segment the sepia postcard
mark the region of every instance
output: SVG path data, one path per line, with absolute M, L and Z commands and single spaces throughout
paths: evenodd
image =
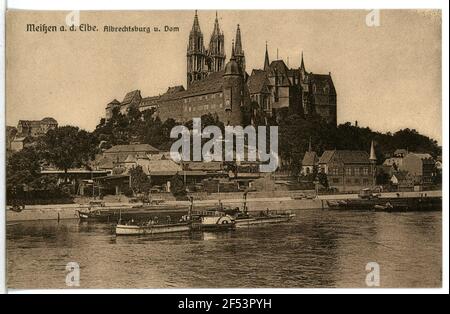
M 26 289 L 242 288 L 443 288 L 443 233 L 442 10 L 191 10 L 107 11 L 51 11 L 7 10 L 5 39 L 6 99 L 5 175 L 6 213 L 6 286 L 9 291 Z M 239 306 L 267 307 L 267 300 L 247 300 Z M 178 308 L 197 306 L 187 299 L 178 304 Z

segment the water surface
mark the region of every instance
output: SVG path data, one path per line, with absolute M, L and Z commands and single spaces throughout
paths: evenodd
M 366 287 L 366 263 L 375 262 L 380 265 L 380 287 L 441 287 L 441 212 L 416 213 L 339 212 L 315 210 L 298 210 L 293 222 L 218 233 L 188 233 L 135 237 L 114 237 L 112 225 L 98 223 L 80 223 L 76 220 L 24 222 L 7 227 L 7 284 L 9 288 L 66 288 L 66 263 L 75 262 L 80 265 L 80 288 L 186 288 L 221 287 L 231 288 L 264 287 L 306 288 L 315 287 Z

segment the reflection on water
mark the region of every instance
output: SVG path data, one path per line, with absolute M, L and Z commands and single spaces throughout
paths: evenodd
M 380 265 L 381 287 L 441 287 L 441 212 L 423 213 L 334 212 L 330 211 L 307 210 L 297 212 L 294 222 L 275 225 L 261 226 L 216 233 L 209 232 L 179 233 L 137 237 L 115 237 L 113 227 L 107 224 L 95 223 L 80 223 L 76 220 L 24 222 L 7 227 L 7 250 L 8 288 L 65 288 L 66 263 L 77 262 L 80 266 L 80 288 L 230 287 L 365 287 L 366 272 L 365 267 L 368 262 L 376 262 Z

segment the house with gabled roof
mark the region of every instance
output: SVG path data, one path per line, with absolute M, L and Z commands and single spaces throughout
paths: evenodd
M 369 154 L 364 151 L 338 150 L 328 150 L 323 153 L 318 162 L 319 167 L 319 171 L 327 175 L 328 184 L 330 188 L 334 188 L 340 191 L 347 192 L 357 192 L 363 188 L 372 187 L 375 183 L 375 163 L 370 158 Z

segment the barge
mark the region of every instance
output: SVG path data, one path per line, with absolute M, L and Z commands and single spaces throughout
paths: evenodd
M 397 212 L 420 211 L 435 211 L 442 210 L 442 197 L 437 197 L 420 196 L 416 197 L 378 197 L 367 199 L 351 199 L 336 201 L 327 201 L 328 207 L 331 210 L 367 210 L 376 211 Z

